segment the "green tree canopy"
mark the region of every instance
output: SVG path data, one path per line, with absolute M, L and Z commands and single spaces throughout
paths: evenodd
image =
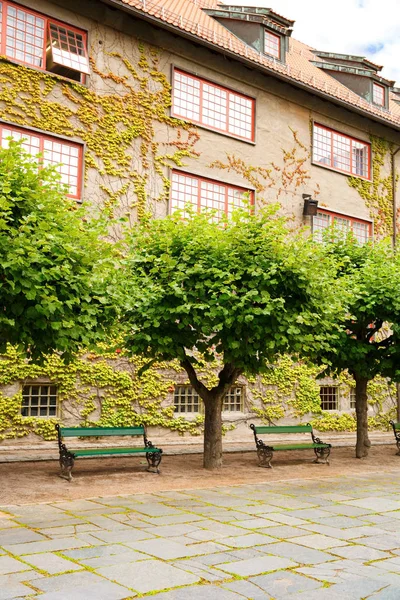
M 348 300 L 347 313 L 339 326 L 340 334 L 332 339 L 330 348 L 324 346 L 318 356 L 319 360 L 331 365 L 330 372 L 335 375 L 347 369 L 356 381 L 357 438 L 356 455 L 359 459 L 367 455 L 370 444 L 368 436 L 368 420 L 367 383 L 378 375 L 400 382 L 400 255 L 393 250 L 390 244 L 384 241 L 359 245 L 353 237 L 325 242 L 326 253 L 337 261 L 338 275 L 338 285 L 346 287 L 348 291 Z
M 209 214 L 192 214 L 187 220 L 177 215 L 137 227 L 129 236 L 129 255 L 125 263 L 119 301 L 121 308 L 121 321 L 125 329 L 125 345 L 132 354 L 139 353 L 153 360 L 179 359 L 188 374 L 191 383 L 205 403 L 205 468 L 221 467 L 222 446 L 221 431 L 221 412 L 224 395 L 240 374 L 257 374 L 272 364 L 280 353 L 288 352 L 312 357 L 322 348 L 327 351 L 335 332 L 333 322 L 339 309 L 339 295 L 333 292 L 334 262 L 303 235 L 289 230 L 284 218 L 277 216 L 275 207 L 253 214 L 236 212 L 230 220 L 221 224 L 213 221 Z M 222 362 L 218 385 L 209 389 L 197 378 L 195 350 L 208 360 L 219 357 Z
M 54 168 L 44 166 L 24 152 L 20 143 L 11 141 L 8 149 L 0 148 L 0 351 L 4 351 L 8 342 L 30 351 L 30 356 L 37 357 L 46 352 L 57 350 L 69 356 L 82 345 L 87 346 L 101 336 L 103 328 L 112 317 L 112 311 L 106 299 L 107 278 L 112 271 L 112 246 L 101 237 L 104 232 L 100 221 L 86 219 L 83 208 L 77 209 L 76 202 L 69 200 Z

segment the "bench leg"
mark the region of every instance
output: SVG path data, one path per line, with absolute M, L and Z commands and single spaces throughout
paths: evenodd
M 72 469 L 74 465 L 75 460 L 74 459 L 74 455 L 65 448 L 61 449 L 59 462 L 61 470 L 60 477 L 69 480 L 67 481 L 72 481 Z
M 147 452 L 146 454 L 146 458 L 148 463 L 148 467 L 146 471 L 155 473 L 159 474 L 160 472 L 158 468 L 162 458 L 162 452 Z
M 259 466 L 262 467 L 268 468 L 272 468 L 271 461 L 273 457 L 273 448 L 268 446 L 263 446 L 259 445 L 257 449 L 257 453 L 259 461 Z
M 400 440 L 396 440 L 396 443 L 398 451 L 396 454 L 396 455 L 400 456 Z
M 331 449 L 328 447 L 324 448 L 314 448 L 314 453 L 315 451 L 316 458 L 313 462 L 313 463 L 318 464 L 325 464 L 329 465 L 329 458 Z

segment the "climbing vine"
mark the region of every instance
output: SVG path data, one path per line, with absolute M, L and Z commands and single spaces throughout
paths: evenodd
M 290 191 L 294 192 L 298 188 L 306 184 L 311 178 L 307 166 L 306 166 L 310 158 L 310 153 L 308 149 L 300 140 L 297 132 L 289 127 L 293 138 L 293 146 L 288 150 L 282 148 L 282 166 L 272 162 L 266 167 L 254 166 L 249 165 L 242 159 L 233 154 L 227 154 L 227 162 L 223 162 L 218 160 L 211 163 L 210 167 L 234 172 L 239 175 L 260 193 L 265 192 L 268 188 L 272 188 L 276 189 L 276 197 L 279 198 L 282 193 Z M 314 198 L 319 194 L 319 186 L 317 185 L 314 191 Z
M 99 186 L 105 197 L 103 208 L 109 216 L 125 216 L 134 221 L 151 215 L 157 202 L 167 200 L 170 184 L 163 167 L 182 166 L 184 158 L 198 156 L 195 147 L 198 137 L 197 130 L 188 123 L 168 116 L 171 103 L 171 86 L 163 72 L 158 69 L 159 57 L 156 49 L 139 43 L 137 47 L 138 58 L 135 66 L 118 52 L 103 53 L 110 62 L 110 70 L 103 71 L 97 65 L 94 56 L 90 57 L 94 83 L 91 88 L 59 77 L 14 64 L 0 58 L 0 118 L 17 125 L 31 127 L 65 137 L 81 139 L 85 144 L 85 160 L 86 178 Z M 165 142 L 160 134 L 165 127 Z
M 374 220 L 375 233 L 380 236 L 392 235 L 393 227 L 393 201 L 392 178 L 391 169 L 386 176 L 383 172 L 385 167 L 391 167 L 392 153 L 393 149 L 392 144 L 381 138 L 370 135 L 371 147 L 372 167 L 371 171 L 372 181 L 350 176 L 347 180 L 350 187 L 356 189 L 370 211 L 370 215 Z

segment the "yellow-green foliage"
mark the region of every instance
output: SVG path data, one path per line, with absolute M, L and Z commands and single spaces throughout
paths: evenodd
M 86 145 L 85 160 L 86 170 L 95 169 L 104 179 L 100 186 L 105 195 L 104 209 L 111 215 L 123 196 L 131 199 L 124 208 L 127 214 L 134 208 L 139 219 L 148 216 L 148 192 L 152 190 L 152 201 L 167 199 L 170 184 L 162 167 L 181 166 L 184 157 L 198 156 L 194 148 L 198 137 L 195 128 L 184 122 L 169 116 L 169 108 L 171 104 L 171 87 L 166 77 L 158 68 L 158 54 L 156 49 L 139 44 L 137 66 L 117 52 L 105 53 L 107 60 L 116 67 L 107 72 L 101 71 L 91 56 L 92 75 L 89 87 L 46 73 L 14 64 L 0 58 L 0 117 L 21 126 L 28 126 L 66 137 L 81 139 Z M 168 130 L 167 142 L 161 142 L 156 139 L 156 131 L 165 126 Z M 154 185 L 156 176 L 160 180 L 159 193 L 154 194 Z M 111 90 L 100 92 L 95 91 L 94 87 Z M 114 184 L 118 176 L 118 186 Z
M 273 388 L 262 391 L 253 391 L 254 397 L 260 399 L 264 407 L 255 411 L 263 420 L 268 421 L 284 417 L 284 406 L 296 416 L 299 417 L 310 412 L 317 413 L 321 412 L 320 405 L 319 387 L 315 379 L 319 372 L 318 368 L 295 362 L 288 356 L 284 356 L 262 376 L 260 380 L 263 387 L 267 386 Z
M 181 433 L 187 432 L 194 435 L 200 434 L 204 417 L 200 415 L 193 421 L 187 421 L 181 417 L 175 418 L 173 406 L 163 407 L 162 403 L 173 388 L 174 382 L 168 374 L 170 365 L 161 363 L 155 364 L 138 378 L 137 373 L 144 363 L 143 359 L 137 358 L 128 360 L 109 351 L 99 354 L 81 355 L 68 365 L 57 355 L 48 356 L 41 367 L 27 362 L 13 348 L 9 348 L 7 353 L 0 361 L 0 385 L 5 385 L 20 381 L 31 380 L 40 377 L 57 384 L 61 415 L 63 414 L 62 405 L 66 399 L 69 403 L 69 413 L 74 416 L 78 424 L 110 426 L 124 426 L 141 424 L 165 427 Z M 47 419 L 21 416 L 21 392 L 10 398 L 0 393 L 0 439 L 23 437 L 32 432 L 47 440 L 55 439 L 54 425 L 57 419 Z
M 198 435 L 202 433 L 204 417 L 200 414 L 191 422 L 180 416 L 174 416 L 174 406 L 165 405 L 166 398 L 170 398 L 179 374 L 179 383 L 189 383 L 178 362 L 154 364 L 138 378 L 138 371 L 146 362 L 141 358 L 128 359 L 120 349 L 103 344 L 97 353 L 88 353 L 77 356 L 73 362 L 67 364 L 57 355 L 49 355 L 41 366 L 28 363 L 12 346 L 0 360 L 0 386 L 43 378 L 57 385 L 60 405 L 60 419 L 31 417 L 22 417 L 21 412 L 22 397 L 20 392 L 11 397 L 0 393 L 0 440 L 18 438 L 33 433 L 46 440 L 55 440 L 54 423 L 72 416 L 77 425 L 125 426 L 142 424 L 162 427 L 183 434 Z M 321 411 L 318 385 L 316 379 L 319 369 L 294 362 L 286 356 L 280 359 L 276 365 L 260 378 L 248 378 L 248 396 L 254 398 L 250 409 L 266 423 L 275 423 L 286 416 L 300 418 L 311 413 L 313 426 L 318 430 L 355 431 L 354 414 L 339 414 Z M 391 411 L 384 413 L 381 407 L 388 394 L 394 394 L 394 388 L 382 379 L 377 379 L 369 385 L 370 403 L 378 407 L 378 415 L 369 419 L 371 428 L 387 430 L 389 420 L 394 416 Z M 200 360 L 199 374 L 202 381 L 209 387 L 217 383 L 218 362 L 208 363 Z M 354 383 L 346 373 L 340 377 L 341 395 L 346 397 Z M 225 432 L 236 426 L 232 423 L 224 427 Z M 68 400 L 68 411 L 63 410 L 63 405 Z
M 393 196 L 391 166 L 391 159 L 392 145 L 385 140 L 374 136 L 370 136 L 371 144 L 372 168 L 372 181 L 368 181 L 359 177 L 349 177 L 347 180 L 350 186 L 356 189 L 370 211 L 370 215 L 374 220 L 374 225 L 375 233 L 382 236 L 391 235 L 393 230 Z M 385 166 L 386 161 L 386 168 L 390 170 L 386 176 L 382 174 L 382 170 Z

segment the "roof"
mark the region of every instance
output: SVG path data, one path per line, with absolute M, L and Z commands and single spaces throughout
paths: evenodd
M 373 119 L 400 128 L 400 106 L 390 94 L 389 110 L 372 104 L 329 75 L 329 73 L 317 67 L 313 62 L 319 60 L 316 50 L 292 38 L 290 39 L 289 50 L 286 56 L 286 64 L 258 52 L 236 36 L 205 12 L 203 8 L 218 8 L 222 3 L 215 0 L 101 0 L 115 6 L 131 8 L 136 15 L 158 22 L 159 26 L 172 27 L 184 35 L 196 38 L 198 42 L 213 46 L 214 48 L 253 65 L 255 69 L 266 71 L 299 87 L 306 87 L 318 95 L 327 96 L 351 109 L 369 116 Z

